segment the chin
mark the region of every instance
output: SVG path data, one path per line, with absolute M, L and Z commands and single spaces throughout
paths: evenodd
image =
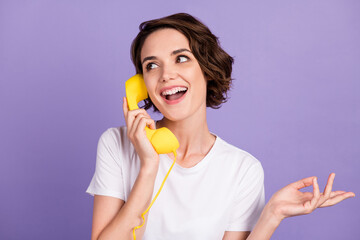
M 174 122 L 183 120 L 189 117 L 190 115 L 185 113 L 187 113 L 187 111 L 163 111 L 159 109 L 159 110 L 166 119 Z
M 166 113 L 162 115 L 167 119 L 174 122 L 183 120 L 187 118 L 188 116 L 185 115 L 181 113 L 179 114 L 180 113 L 174 114 L 176 113 Z

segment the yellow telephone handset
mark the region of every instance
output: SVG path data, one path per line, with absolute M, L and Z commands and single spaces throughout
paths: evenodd
M 174 152 L 179 147 L 179 143 L 177 139 L 173 133 L 167 128 L 163 127 L 159 129 L 153 130 L 147 127 L 145 127 L 147 137 L 158 154 L 164 154 Z M 134 110 L 139 108 L 138 105 L 139 102 L 149 97 L 148 95 L 144 80 L 141 74 L 137 74 L 127 80 L 125 84 L 127 101 L 128 102 L 129 110 Z

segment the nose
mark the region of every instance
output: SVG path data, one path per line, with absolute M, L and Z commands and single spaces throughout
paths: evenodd
M 174 66 L 166 65 L 164 65 L 162 69 L 161 81 L 165 82 L 167 81 L 176 79 L 177 75 L 177 72 Z

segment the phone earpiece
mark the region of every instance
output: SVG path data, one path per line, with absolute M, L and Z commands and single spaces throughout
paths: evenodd
M 137 74 L 132 77 L 126 81 L 125 86 L 126 94 L 128 105 L 130 110 L 134 110 L 139 108 L 138 105 L 139 102 L 149 97 L 148 96 L 148 95 L 145 83 L 141 74 Z
M 159 129 L 154 130 L 147 127 L 145 127 L 147 137 L 158 154 L 164 154 L 168 153 L 175 152 L 178 147 L 179 147 L 179 143 L 177 139 L 173 133 L 167 128 L 163 127 Z M 141 74 L 137 74 L 127 80 L 125 84 L 127 101 L 130 110 L 138 109 L 138 103 L 144 99 L 148 98 L 148 95 L 145 83 Z

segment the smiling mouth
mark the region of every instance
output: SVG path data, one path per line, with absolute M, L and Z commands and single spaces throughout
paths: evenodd
M 187 88 L 183 87 L 178 87 L 162 92 L 161 95 L 162 97 L 169 101 L 173 101 L 179 99 L 187 92 Z

